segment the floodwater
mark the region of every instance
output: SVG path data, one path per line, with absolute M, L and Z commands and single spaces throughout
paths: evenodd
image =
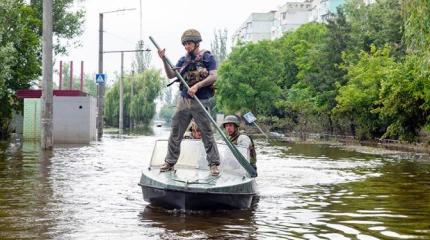
M 259 176 L 257 180 L 259 192 L 250 210 L 203 212 L 193 212 L 169 211 L 153 207 L 144 202 L 138 184 L 141 170 L 149 159 L 155 139 L 167 138 L 167 129 L 157 128 L 154 136 L 128 136 L 106 135 L 102 141 L 86 145 L 56 146 L 52 153 L 40 153 L 38 144 L 29 142 L 0 144 L 0 239 L 209 239 L 358 239 L 362 240 L 383 239 L 430 239 L 430 160 L 424 156 L 414 157 L 399 153 L 385 156 L 359 153 L 327 145 L 293 144 L 280 143 L 271 145 L 257 140 Z

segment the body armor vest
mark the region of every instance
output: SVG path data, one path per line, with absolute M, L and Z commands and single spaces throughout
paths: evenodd
M 204 64 L 203 60 L 203 56 L 206 52 L 210 52 L 206 50 L 201 50 L 197 56 L 192 60 L 190 55 L 188 53 L 185 57 L 185 62 L 183 66 L 180 71 L 181 74 L 184 79 L 188 85 L 190 87 L 191 87 L 198 82 L 203 80 L 207 78 L 209 74 L 208 70 Z M 180 87 L 181 91 L 185 89 L 185 88 L 181 82 Z

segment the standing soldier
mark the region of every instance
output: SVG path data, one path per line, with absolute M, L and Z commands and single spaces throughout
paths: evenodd
M 168 152 L 165 159 L 165 162 L 160 169 L 161 172 L 173 170 L 180 154 L 180 145 L 186 130 L 193 117 L 202 132 L 202 138 L 206 152 L 211 174 L 215 176 L 219 175 L 218 165 L 220 164 L 218 149 L 215 141 L 209 119 L 205 112 L 193 97 L 198 97 L 203 105 L 207 107 L 209 103 L 209 98 L 214 97 L 213 85 L 217 78 L 216 70 L 217 66 L 214 56 L 208 51 L 199 48 L 202 40 L 200 33 L 194 29 L 189 29 L 184 32 L 180 40 L 186 51 L 186 55 L 180 58 L 176 65 L 176 67 L 191 89 L 188 90 L 181 82 L 180 87 L 180 95 L 177 102 L 176 111 L 172 119 L 172 128 L 168 143 Z M 159 56 L 163 61 L 166 74 L 169 79 L 175 78 L 175 71 L 169 67 L 166 61 L 164 49 L 158 51 Z
M 251 137 L 247 136 L 246 134 L 242 133 L 239 130 L 240 123 L 239 118 L 233 115 L 230 115 L 226 116 L 222 124 L 224 128 L 229 136 L 229 140 L 234 144 L 240 146 L 246 147 L 248 150 L 250 158 L 250 163 L 256 172 L 257 171 L 256 160 L 257 162 L 255 147 L 254 143 Z

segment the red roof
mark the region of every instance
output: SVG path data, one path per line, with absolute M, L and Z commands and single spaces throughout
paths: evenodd
M 17 94 L 18 98 L 40 98 L 42 94 L 42 90 L 22 89 L 16 91 L 16 96 Z M 88 94 L 79 90 L 53 90 L 53 95 L 56 96 L 88 96 Z

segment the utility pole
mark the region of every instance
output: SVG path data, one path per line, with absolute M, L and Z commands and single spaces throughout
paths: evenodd
M 124 67 L 124 52 L 121 52 L 121 68 L 120 85 L 120 98 L 119 115 L 119 133 L 122 134 L 123 134 L 123 89 Z
M 53 54 L 52 50 L 53 26 L 52 0 L 43 0 L 43 46 L 42 59 L 43 63 L 42 82 L 42 89 L 41 128 L 41 148 L 45 150 L 52 150 L 53 146 L 53 93 L 52 89 L 53 79 L 53 67 L 52 62 Z
M 140 35 L 138 36 L 140 36 L 140 40 L 141 42 L 143 38 L 142 35 L 142 0 L 140 0 L 140 4 L 139 15 L 139 28 L 140 32 L 139 30 Z
M 131 87 L 130 106 L 130 112 L 129 110 L 130 114 L 129 125 L 130 129 L 133 129 L 133 118 L 131 116 L 131 103 L 133 99 L 134 95 L 134 79 L 135 71 L 133 70 L 132 69 L 131 85 L 130 83 Z
M 97 106 L 98 110 L 97 119 L 97 135 L 99 140 L 102 138 L 103 134 L 103 119 L 104 105 L 104 101 L 105 83 L 99 83 L 97 86 Z M 101 74 L 103 73 L 103 13 L 99 13 L 99 45 L 98 66 L 98 73 Z
M 103 127 L 104 123 L 103 119 L 104 107 L 104 99 L 105 87 L 105 83 L 99 83 L 97 86 L 97 106 L 98 110 L 97 119 L 97 127 L 98 137 L 99 141 L 102 138 L 103 134 Z M 98 62 L 99 60 L 98 72 L 99 74 L 103 74 L 103 21 L 104 14 L 119 12 L 126 11 L 135 10 L 135 8 L 131 9 L 122 9 L 111 11 L 99 13 L 99 45 Z

